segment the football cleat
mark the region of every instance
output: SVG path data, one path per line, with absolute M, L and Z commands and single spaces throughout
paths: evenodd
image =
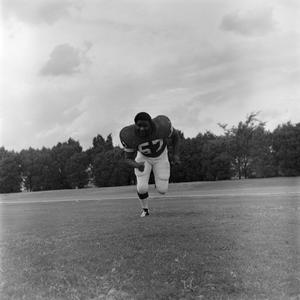
M 141 217 L 149 216 L 150 214 L 149 215 L 149 210 L 147 209 L 143 209 L 143 210 L 140 216 Z

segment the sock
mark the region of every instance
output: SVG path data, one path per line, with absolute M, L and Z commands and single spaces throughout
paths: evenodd
M 143 194 L 138 193 L 139 199 L 139 200 L 141 204 L 142 209 L 147 209 L 147 210 L 149 209 L 148 202 L 148 196 L 149 198 L 148 192 Z
M 144 198 L 146 199 L 140 199 L 139 198 L 142 209 L 149 209 L 148 202 L 148 198 Z

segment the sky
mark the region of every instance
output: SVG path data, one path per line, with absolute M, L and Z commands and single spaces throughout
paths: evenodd
M 76 140 L 86 149 L 92 146 L 92 140 L 98 133 L 105 137 L 111 133 L 115 145 L 120 145 L 119 132 L 123 127 L 133 123 L 134 116 L 142 110 L 154 117 L 163 114 L 169 117 L 174 127 L 182 131 L 186 137 L 194 137 L 199 133 L 210 131 L 216 134 L 223 133 L 217 123 L 226 124 L 230 127 L 235 126 L 253 112 L 259 112 L 259 120 L 266 122 L 266 128 L 272 130 L 280 124 L 290 121 L 297 124 L 300 120 L 300 2 L 295 0 L 90 0 L 2 0 L 0 6 L 0 146 L 17 151 L 30 148 L 54 147 L 58 142 L 65 142 L 71 137 Z

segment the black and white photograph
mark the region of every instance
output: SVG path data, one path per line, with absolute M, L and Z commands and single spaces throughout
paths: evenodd
M 300 300 L 300 0 L 0 0 L 0 300 Z

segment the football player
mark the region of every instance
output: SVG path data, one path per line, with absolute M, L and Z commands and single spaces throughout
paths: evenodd
M 179 139 L 179 135 L 176 129 L 173 128 L 169 118 L 163 115 L 160 115 L 152 119 L 148 113 L 144 112 L 139 112 L 134 119 L 134 124 L 123 128 L 120 133 L 120 139 L 125 151 L 125 161 L 129 166 L 133 167 L 137 180 L 137 192 L 142 208 L 141 217 L 149 216 L 148 196 L 149 180 L 151 171 L 153 171 L 155 182 L 155 187 L 159 193 L 164 194 L 167 192 L 168 188 L 170 173 L 170 165 L 168 157 L 167 143 L 167 139 L 171 139 L 173 150 L 173 159 L 175 164 L 180 163 L 178 152 Z

